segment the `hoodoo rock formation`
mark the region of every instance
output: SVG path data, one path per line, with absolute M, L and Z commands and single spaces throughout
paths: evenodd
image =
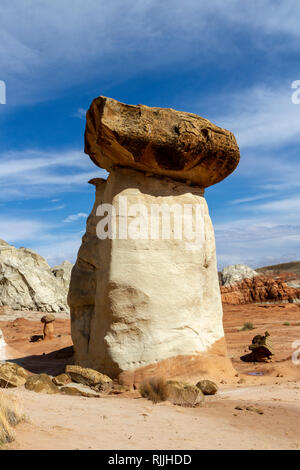
M 88 113 L 85 137 L 85 149 L 95 163 L 111 172 L 107 180 L 96 178 L 90 182 L 96 187 L 96 201 L 87 222 L 87 228 L 72 272 L 68 300 L 71 311 L 71 322 L 76 364 L 95 369 L 125 384 L 138 383 L 150 376 L 159 375 L 167 378 L 208 377 L 215 378 L 234 373 L 226 348 L 222 323 L 222 307 L 217 272 L 214 233 L 204 195 L 204 188 L 222 180 L 234 170 L 239 160 L 239 151 L 234 137 L 230 132 L 217 127 L 199 116 L 167 109 L 125 105 L 109 98 L 100 97 L 94 100 Z

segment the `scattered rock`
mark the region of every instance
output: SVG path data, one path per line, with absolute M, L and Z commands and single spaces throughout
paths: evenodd
M 59 393 L 59 388 L 53 383 L 52 379 L 49 375 L 45 374 L 36 374 L 38 375 L 33 375 L 27 378 L 25 385 L 25 389 L 39 393 L 53 394 L 58 393 Z
M 77 365 L 67 365 L 65 372 L 71 377 L 72 381 L 86 385 L 91 386 L 95 386 L 101 384 L 109 383 L 112 381 L 108 376 L 97 371 L 92 369 L 87 368 L 83 368 Z
M 102 393 L 106 395 L 116 395 L 130 391 L 131 390 L 127 387 L 113 382 L 105 382 L 107 383 L 103 383 L 90 387 L 94 390 Z
M 71 383 L 71 379 L 69 375 L 65 373 L 62 373 L 52 379 L 53 383 L 57 386 L 62 386 Z
M 261 408 L 258 408 L 252 405 L 244 405 L 240 406 L 236 406 L 235 409 L 241 411 L 246 410 L 244 411 L 256 412 L 256 413 L 261 415 L 265 413 L 264 412 Z
M 77 387 L 73 385 L 74 386 L 65 386 L 60 389 L 60 391 L 62 394 L 74 396 L 80 396 L 88 398 L 99 398 L 100 396 L 101 395 L 92 392 L 88 389 L 89 391 L 86 390 L 79 387 Z
M 8 388 L 17 387 L 24 385 L 26 381 L 30 374 L 23 368 L 15 363 L 10 362 L 6 362 L 0 365 L 0 387 L 3 388 L 10 387 Z
M 196 385 L 202 392 L 205 395 L 214 395 L 217 393 L 218 389 L 217 385 L 212 381 L 208 380 L 200 380 Z
M 175 405 L 178 405 L 188 407 L 193 407 L 198 406 L 204 402 L 204 395 L 200 389 L 196 386 L 191 385 L 183 382 L 173 381 L 168 381 L 168 400 Z
M 263 335 L 257 335 L 252 338 L 252 344 L 248 347 L 251 353 L 241 358 L 244 362 L 265 362 L 270 359 L 273 354 L 273 349 L 269 334 L 266 330 L 264 337 Z

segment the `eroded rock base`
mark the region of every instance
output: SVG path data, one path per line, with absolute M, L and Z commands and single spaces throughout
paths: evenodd
M 97 370 L 113 378 L 118 378 L 126 384 L 138 382 L 149 375 L 162 374 L 168 378 L 194 375 L 197 379 L 204 375 L 215 379 L 215 374 L 208 374 L 209 370 L 231 368 L 227 356 L 222 323 L 222 309 L 216 262 L 214 233 L 202 189 L 166 178 L 149 176 L 135 170 L 117 168 L 112 170 L 107 181 L 99 179 L 91 181 L 96 187 L 96 201 L 87 223 L 87 227 L 72 274 L 68 301 L 71 309 L 72 336 L 75 350 L 74 363 Z M 171 207 L 184 210 L 185 205 L 198 206 L 200 210 L 198 219 L 194 210 L 188 218 L 192 228 L 200 233 L 201 243 L 194 248 L 185 235 L 176 239 L 174 221 L 178 221 L 178 214 L 173 218 Z M 161 230 L 158 238 L 151 237 L 149 213 L 153 205 L 159 205 L 166 214 L 170 210 L 171 237 L 163 237 Z M 117 237 L 101 239 L 97 236 L 97 226 L 106 216 L 98 208 L 104 204 L 111 204 L 116 214 Z M 148 230 L 148 238 L 132 238 L 132 229 L 139 226 L 141 231 Z M 132 209 L 137 203 L 141 206 L 140 213 Z M 162 224 L 160 216 L 155 216 L 153 221 Z M 216 344 L 219 352 L 215 353 Z

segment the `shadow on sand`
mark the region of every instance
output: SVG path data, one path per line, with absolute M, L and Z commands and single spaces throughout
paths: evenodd
M 41 373 L 46 373 L 50 375 L 57 375 L 64 372 L 66 364 L 72 364 L 72 358 L 74 351 L 73 346 L 69 346 L 49 353 L 48 354 L 34 355 L 27 356 L 13 359 L 7 358 L 7 362 L 13 362 L 21 366 L 30 372 L 38 374 Z

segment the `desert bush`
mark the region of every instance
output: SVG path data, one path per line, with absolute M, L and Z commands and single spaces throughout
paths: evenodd
M 162 401 L 166 401 L 168 398 L 168 385 L 166 381 L 162 378 L 157 377 L 153 377 L 146 380 L 140 385 L 139 390 L 141 395 L 146 398 L 150 400 L 154 403 L 157 403 Z
M 10 396 L 4 392 L 0 392 L 0 446 L 6 443 L 10 442 L 14 440 L 14 435 L 13 428 L 19 423 L 25 419 L 20 403 L 16 397 Z
M 253 324 L 251 323 L 253 322 L 245 322 L 242 328 L 239 329 L 239 331 L 253 330 L 254 328 Z
M 282 324 L 285 326 L 290 326 L 290 323 L 286 321 Z

